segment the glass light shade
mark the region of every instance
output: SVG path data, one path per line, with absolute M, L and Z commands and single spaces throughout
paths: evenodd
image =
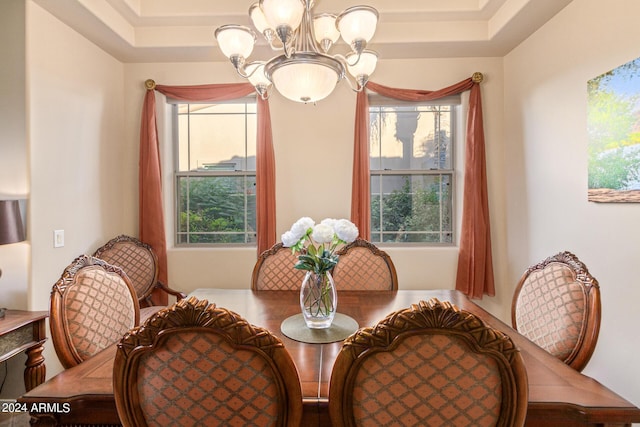
M 378 19 L 378 13 L 374 8 L 367 6 L 355 6 L 344 11 L 338 16 L 336 24 L 344 41 L 350 45 L 355 40 L 362 39 L 369 43 L 375 32 Z
M 352 65 L 357 60 L 358 56 L 356 53 L 351 53 L 346 56 L 347 60 L 347 69 L 352 76 L 356 78 L 360 76 L 371 76 L 375 70 L 377 63 L 378 56 L 376 52 L 368 50 L 364 50 L 360 56 L 358 62 Z
M 327 55 L 298 53 L 288 58 L 282 55 L 267 63 L 265 68 L 267 77 L 271 79 L 277 90 L 288 99 L 298 102 L 315 102 L 325 98 L 333 91 L 338 82 L 344 75 L 344 68 L 338 61 Z
M 252 30 L 246 27 L 238 25 L 226 25 L 218 28 L 215 32 L 215 36 L 221 50 L 226 57 L 230 58 L 234 55 L 238 55 L 244 58 L 248 58 L 251 53 L 252 53 L 256 37 Z
M 249 9 L 249 14 L 254 25 L 258 31 L 262 34 L 268 29 L 274 29 L 270 27 L 262 10 L 260 7 L 259 3 L 254 3 Z
M 270 27 L 276 29 L 280 26 L 284 25 L 290 27 L 293 31 L 300 25 L 305 8 L 301 0 L 260 0 L 260 6 Z
M 246 70 L 249 75 L 248 79 L 251 84 L 255 87 L 260 86 L 258 85 L 263 85 L 267 87 L 271 85 L 271 81 L 266 77 L 264 70 L 266 64 L 257 64 L 253 63 L 246 67 Z
M 336 21 L 336 16 L 332 14 L 322 14 L 314 17 L 313 21 L 315 38 L 318 43 L 322 43 L 323 40 L 327 39 L 334 43 L 339 39 L 340 33 L 336 27 L 335 23 Z

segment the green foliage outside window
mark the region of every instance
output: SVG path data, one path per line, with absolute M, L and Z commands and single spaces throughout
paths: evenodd
M 452 243 L 451 204 L 451 198 L 450 185 L 442 183 L 443 177 L 433 176 L 433 183 L 424 185 L 412 185 L 409 177 L 405 176 L 402 188 L 393 190 L 390 194 L 383 195 L 382 211 L 380 207 L 381 201 L 377 195 L 372 195 L 371 212 L 372 236 L 376 237 L 372 240 L 387 242 L 413 242 Z
M 243 243 L 255 241 L 255 176 L 237 176 L 233 177 L 223 176 L 192 177 L 182 176 L 179 180 L 180 195 L 179 200 L 179 235 L 182 243 L 186 243 L 188 234 L 188 243 Z M 245 216 L 245 204 L 248 208 Z

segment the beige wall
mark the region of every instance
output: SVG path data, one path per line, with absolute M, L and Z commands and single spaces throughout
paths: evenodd
M 640 313 L 637 308 L 640 295 L 637 279 L 640 275 L 639 226 L 640 204 L 600 204 L 587 202 L 587 183 L 586 84 L 588 80 L 639 56 L 640 27 L 636 21 L 640 11 L 640 3 L 633 0 L 622 0 L 604 3 L 597 0 L 574 0 L 571 4 L 528 40 L 505 57 L 505 133 L 507 216 L 508 257 L 500 261 L 509 266 L 509 282 L 513 285 L 527 266 L 559 251 L 570 250 L 583 260 L 601 284 L 603 318 L 599 341 L 594 356 L 584 372 L 617 391 L 636 405 L 640 404 L 640 366 L 637 362 L 640 345 L 636 339 Z
M 26 73 L 13 81 L 17 92 L 27 93 L 25 107 L 17 103 L 12 121 L 26 123 L 28 136 L 17 143 L 17 154 L 1 158 L 2 163 L 14 168 L 12 175 L 0 181 L 4 186 L 7 182 L 23 187 L 22 182 L 29 182 L 29 243 L 7 246 L 13 254 L 20 255 L 28 271 L 17 292 L 25 303 L 17 309 L 47 310 L 52 285 L 60 276 L 64 268 L 78 255 L 92 252 L 103 242 L 121 232 L 135 232 L 137 209 L 132 205 L 136 192 L 137 143 L 124 137 L 124 74 L 123 65 L 31 2 L 18 1 L 26 6 L 27 39 L 26 48 Z M 25 359 L 21 356 L 12 360 L 11 373 L 2 395 L 15 397 L 25 392 L 21 373 Z M 48 378 L 61 370 L 50 339 L 45 348 Z M 53 248 L 53 231 L 57 229 L 65 229 L 65 247 Z M 11 303 L 3 289 L 0 303 L 4 306 Z M 23 152 L 28 154 L 28 165 L 22 164 Z M 30 247 L 30 255 L 23 250 Z
M 136 160 L 130 160 L 129 147 L 136 143 L 125 139 L 122 125 L 124 121 L 123 65 L 68 28 L 35 4 L 31 4 L 29 16 L 30 37 L 28 46 L 30 155 L 31 175 L 32 274 L 30 300 L 30 308 L 47 309 L 51 287 L 62 271 L 77 255 L 91 251 L 115 233 L 133 229 L 134 222 L 128 195 L 131 191 Z M 53 232 L 56 228 L 65 230 L 65 247 L 53 248 Z
M 300 216 L 310 216 L 317 220 L 327 217 L 350 217 L 351 175 L 355 106 L 355 96 L 346 83 L 341 83 L 331 96 L 315 105 L 303 105 L 288 101 L 276 93 L 270 98 L 276 165 L 277 239 Z M 501 133 L 502 121 L 502 60 L 494 58 L 408 60 L 381 60 L 375 74 L 375 81 L 387 85 L 410 88 L 439 89 L 469 77 L 475 71 L 482 71 L 487 77 L 483 89 L 490 187 L 494 188 L 491 199 L 494 245 L 497 255 L 504 251 L 503 152 Z M 255 249 L 194 249 L 176 248 L 169 245 L 169 280 L 173 287 L 188 291 L 201 287 L 212 286 L 236 288 L 250 286 L 251 272 L 256 259 Z M 160 84 L 198 84 L 240 81 L 229 63 L 192 63 L 188 64 L 130 64 L 126 65 L 127 103 L 127 139 L 133 139 L 138 135 L 140 107 L 144 91 L 143 82 L 150 77 Z M 401 288 L 454 288 L 457 260 L 457 247 L 431 248 L 412 248 L 384 247 L 392 256 L 396 265 Z M 170 134 L 162 115 L 163 96 L 157 96 L 159 113 L 159 130 L 165 161 L 164 167 L 167 211 L 171 211 L 173 190 Z M 506 291 L 498 290 L 500 296 L 486 304 L 507 303 Z M 462 171 L 464 152 L 463 145 L 459 143 L 457 153 L 458 165 Z M 167 235 L 171 238 L 173 231 L 172 218 L 168 217 Z M 462 190 L 462 176 L 460 172 L 456 183 L 460 195 Z M 318 173 L 324 173 L 322 186 L 315 182 Z M 461 113 L 461 129 L 466 118 L 466 104 Z M 503 277 L 499 263 L 495 263 L 498 277 Z M 499 288 L 506 281 L 497 280 Z

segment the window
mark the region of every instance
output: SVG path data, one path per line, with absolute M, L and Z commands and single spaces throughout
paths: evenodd
M 370 163 L 371 185 L 371 241 L 378 243 L 389 243 L 393 242 L 431 244 L 453 244 L 454 158 L 453 154 L 454 120 L 458 98 L 453 101 L 448 98 L 445 103 L 431 104 L 403 103 L 395 100 L 393 105 L 372 98 L 370 105 Z
M 176 244 L 250 244 L 256 242 L 256 135 L 257 121 L 255 100 L 237 101 L 213 104 L 175 104 L 173 109 L 177 143 L 176 196 Z

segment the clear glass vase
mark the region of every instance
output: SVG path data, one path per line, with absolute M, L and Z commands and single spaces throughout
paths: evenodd
M 329 272 L 318 274 L 308 270 L 302 283 L 300 294 L 300 302 L 302 314 L 306 324 L 309 328 L 316 329 L 321 329 L 330 327 L 336 314 L 337 300 L 337 295 L 333 278 Z

